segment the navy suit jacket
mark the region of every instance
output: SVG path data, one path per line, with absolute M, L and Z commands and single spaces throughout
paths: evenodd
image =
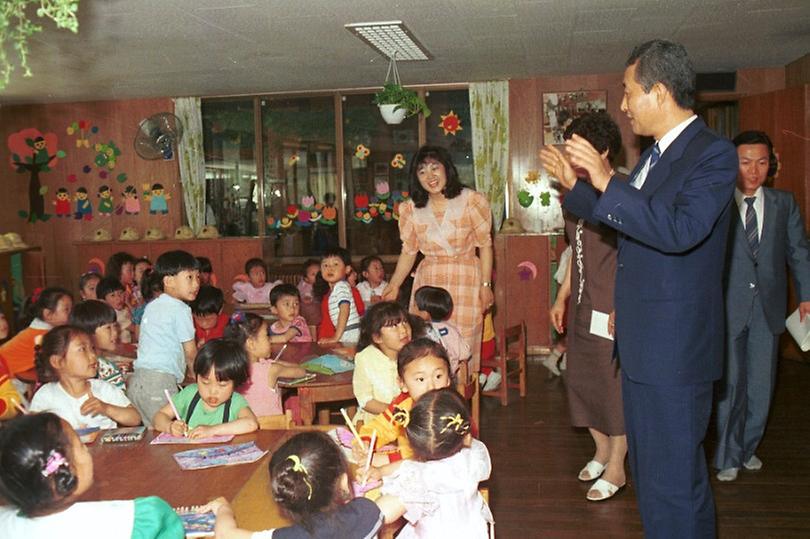
M 727 330 L 731 336 L 739 334 L 747 323 L 752 306 L 755 292 L 760 294 L 765 318 L 770 329 L 775 335 L 784 332 L 787 303 L 787 267 L 790 267 L 799 301 L 810 301 L 810 251 L 803 222 L 793 195 L 789 192 L 763 187 L 764 216 L 758 256 L 754 259 L 744 231 L 744 225 L 738 213 L 736 203 L 732 207 L 732 223 L 729 232 L 725 279 Z
M 634 382 L 660 385 L 685 385 L 706 382 L 719 378 L 722 372 L 724 317 L 722 279 L 732 196 L 738 169 L 738 157 L 733 144 L 712 132 L 699 117 L 688 125 L 664 152 L 656 165 L 649 173 L 641 191 L 626 182 L 612 181 L 601 195 L 590 185 L 580 181 L 564 199 L 564 207 L 580 217 L 605 223 L 620 232 L 615 288 L 616 342 L 621 369 Z M 630 178 L 635 176 L 647 160 L 651 149 L 642 155 Z

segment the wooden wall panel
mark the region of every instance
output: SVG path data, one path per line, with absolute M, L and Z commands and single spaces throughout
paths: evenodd
M 18 231 L 28 244 L 41 246 L 46 254 L 46 282 L 76 290 L 75 278 L 85 269 L 70 247 L 77 241 L 90 239 L 97 228 L 108 228 L 116 239 L 124 227 L 133 226 L 142 236 L 147 228 L 159 227 L 169 236 L 182 222 L 182 198 L 177 161 L 146 161 L 137 156 L 133 149 L 133 141 L 140 121 L 156 112 L 173 111 L 173 104 L 170 98 L 1 107 L 0 112 L 0 163 L 0 181 L 4 187 L 0 203 L 0 232 Z M 92 221 L 77 221 L 72 218 L 51 217 L 50 221 L 29 224 L 17 215 L 18 210 L 28 210 L 28 174 L 18 174 L 10 165 L 10 154 L 6 142 L 9 135 L 27 127 L 34 127 L 43 133 L 56 133 L 60 148 L 68 155 L 54 164 L 51 171 L 40 173 L 41 184 L 49 189 L 45 196 L 46 210 L 52 213 L 54 196 L 58 187 L 66 187 L 72 195 L 78 187 L 86 187 L 95 212 Z M 114 215 L 105 218 L 97 213 L 98 189 L 103 184 L 110 186 L 115 194 L 115 207 L 119 204 L 124 186 L 132 185 L 137 189 L 141 203 L 141 212 L 138 216 Z M 142 194 L 144 183 L 162 183 L 171 196 L 168 215 L 150 215 Z M 105 143 L 114 142 L 121 151 L 114 168 L 104 180 L 93 162 L 97 152 L 91 147 L 97 142 Z M 66 134 L 67 128 L 72 122 L 86 119 L 90 126 L 98 126 L 98 134 L 89 134 L 90 148 L 76 148 L 77 137 Z M 127 182 L 119 183 L 115 178 L 121 173 L 127 173 Z M 78 180 L 70 184 L 67 177 L 73 173 Z M 89 174 L 81 171 L 86 164 L 92 168 Z

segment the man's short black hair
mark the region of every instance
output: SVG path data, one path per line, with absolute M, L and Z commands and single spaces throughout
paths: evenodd
M 667 88 L 680 108 L 690 110 L 694 108 L 695 90 L 695 71 L 685 48 L 680 44 L 665 40 L 657 39 L 643 43 L 634 48 L 625 65 L 630 66 L 638 62 L 635 74 L 635 78 L 647 94 L 655 84 L 659 82 Z

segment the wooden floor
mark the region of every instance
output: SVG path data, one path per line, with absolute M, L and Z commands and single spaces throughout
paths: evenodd
M 549 537 L 643 537 L 631 478 L 628 471 L 628 485 L 612 499 L 604 502 L 589 502 L 584 499 L 589 485 L 576 480 L 577 471 L 592 457 L 593 445 L 587 430 L 570 428 L 563 378 L 548 378 L 548 370 L 537 364 L 529 364 L 529 395 L 521 400 L 515 391 L 510 394 L 510 404 L 503 408 L 495 398 L 483 398 L 481 412 L 481 438 L 489 448 L 493 465 L 493 476 L 485 485 L 490 488 L 490 502 L 495 518 L 497 539 Z M 781 362 L 777 387 L 768 430 L 757 454 L 765 464 L 759 472 L 741 471 L 737 482 L 721 483 L 711 476 L 717 511 L 718 531 L 720 538 L 766 538 L 810 537 L 810 365 L 787 360 Z M 714 426 L 712 422 L 706 444 L 708 456 L 714 452 Z

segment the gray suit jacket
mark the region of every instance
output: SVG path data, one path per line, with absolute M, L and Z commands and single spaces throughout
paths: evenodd
M 810 301 L 810 250 L 802 218 L 792 193 L 771 188 L 763 187 L 764 207 L 764 221 L 760 240 L 759 255 L 755 261 L 745 235 L 744 226 L 737 211 L 733 213 L 729 234 L 724 283 L 727 332 L 731 335 L 737 335 L 745 326 L 750 315 L 755 292 L 759 292 L 768 325 L 775 335 L 784 332 L 787 306 L 787 267 L 790 267 L 799 301 Z M 734 200 L 733 209 L 738 209 Z

